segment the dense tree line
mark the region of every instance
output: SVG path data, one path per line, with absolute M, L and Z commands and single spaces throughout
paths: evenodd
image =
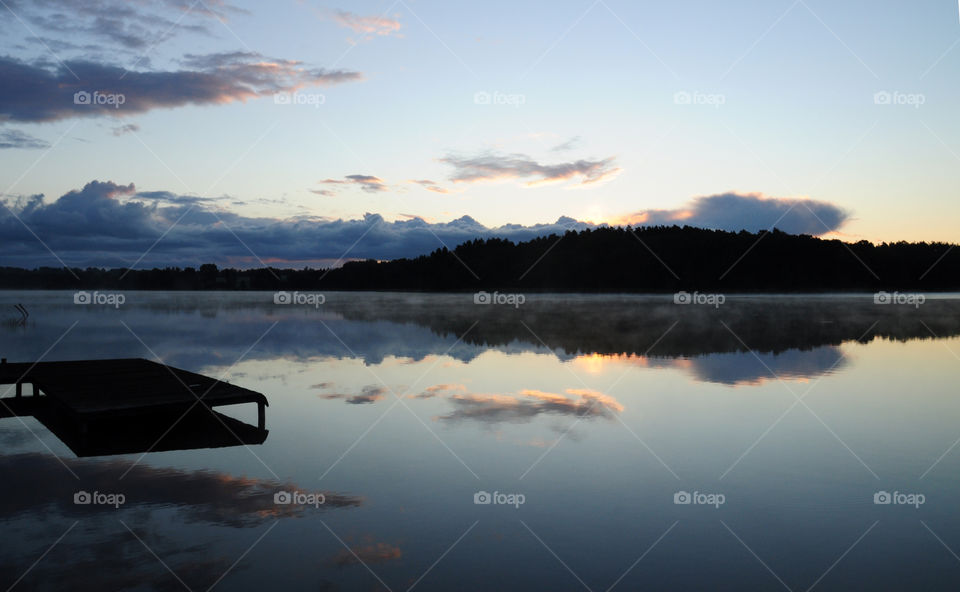
M 768 292 L 912 290 L 960 290 L 960 250 L 946 243 L 852 243 L 773 231 L 757 233 L 717 231 L 691 227 L 661 226 L 637 228 L 600 228 L 543 237 L 519 243 L 501 239 L 475 239 L 450 250 L 445 247 L 413 259 L 351 261 L 336 269 L 220 269 L 211 263 L 193 267 L 137 270 L 116 269 L 0 268 L 0 288 L 13 289 L 288 290 L 532 291 L 609 292 L 737 291 Z

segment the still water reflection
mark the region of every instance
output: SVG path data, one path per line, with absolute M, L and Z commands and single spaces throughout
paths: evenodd
M 931 297 L 920 307 L 874 304 L 871 296 L 735 297 L 719 308 L 674 305 L 669 297 L 532 296 L 519 308 L 474 304 L 470 295 L 327 294 L 322 306 L 277 305 L 267 293 L 129 293 L 121 308 L 75 305 L 71 293 L 1 293 L 0 354 L 12 361 L 144 357 L 233 382 L 267 395 L 269 438 L 261 445 L 80 458 L 31 417 L 0 419 L 1 519 L 7 542 L 0 551 L 0 584 L 17 590 L 328 589 L 682 589 L 955 590 L 960 582 L 960 481 L 960 400 L 954 387 L 960 368 L 960 299 Z M 12 323 L 18 301 L 31 311 L 27 327 Z M 91 503 L 74 503 L 80 491 L 101 494 Z

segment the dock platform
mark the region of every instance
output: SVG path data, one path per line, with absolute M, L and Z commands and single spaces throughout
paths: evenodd
M 126 453 L 150 450 L 166 450 L 262 443 L 266 438 L 265 411 L 268 401 L 263 394 L 203 375 L 143 359 L 111 359 L 101 360 L 26 363 L 0 362 L 0 384 L 15 385 L 15 396 L 0 398 L 0 418 L 27 415 L 35 416 L 79 456 Z M 255 402 L 257 406 L 257 427 L 214 411 L 214 407 Z

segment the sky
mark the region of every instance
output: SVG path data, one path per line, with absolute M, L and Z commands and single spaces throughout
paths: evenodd
M 296 0 L 261 3 L 220 0 L 1 0 L 0 10 L 0 265 L 124 266 L 220 264 L 329 264 L 352 258 L 413 256 L 480 235 L 519 239 L 599 224 L 688 224 L 729 230 L 777 228 L 846 240 L 960 242 L 960 140 L 960 47 L 960 10 L 953 0 L 881 1 L 774 0 L 725 2 L 596 0 L 539 2 L 360 1 L 332 4 Z

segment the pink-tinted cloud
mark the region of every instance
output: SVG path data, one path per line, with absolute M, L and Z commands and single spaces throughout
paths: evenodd
M 341 26 L 350 29 L 356 33 L 363 35 L 365 39 L 369 39 L 375 36 L 387 36 L 398 33 L 403 26 L 398 20 L 389 18 L 384 16 L 363 16 L 347 11 L 339 10 L 334 14 L 333 19 Z
M 447 189 L 442 187 L 437 183 L 431 180 L 427 179 L 423 179 L 419 180 L 411 180 L 408 182 L 419 185 L 425 188 L 426 190 L 442 194 L 448 194 L 451 192 Z

